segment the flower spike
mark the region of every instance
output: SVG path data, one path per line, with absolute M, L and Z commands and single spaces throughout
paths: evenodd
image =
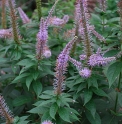
M 49 21 L 50 25 L 57 26 L 61 26 L 67 23 L 69 19 L 69 17 L 70 16 L 66 15 L 62 18 L 64 19 L 57 18 L 56 16 L 50 18 L 50 23 Z
M 0 29 L 0 38 L 11 38 L 12 36 L 12 29 Z
M 4 97 L 0 95 L 0 116 L 4 119 L 6 120 L 6 124 L 11 124 L 13 121 L 13 115 L 11 111 L 10 112 L 9 108 L 5 102 L 4 98 L 2 98 Z
M 22 20 L 23 24 L 26 24 L 30 22 L 30 20 L 23 10 L 22 11 L 21 7 L 18 7 L 19 14 Z
M 11 10 L 9 10 L 10 16 L 10 21 L 12 28 L 12 30 L 13 34 L 12 32 L 14 40 L 17 44 L 20 44 L 19 40 L 21 37 L 19 31 L 17 20 L 17 17 L 15 4 L 15 0 L 8 0 L 9 9 Z
M 78 61 L 74 59 L 69 56 L 69 61 L 75 66 L 76 66 L 77 69 L 80 70 L 82 69 L 82 65 L 81 62 Z
M 54 85 L 54 89 L 56 94 L 61 94 L 64 89 L 64 82 L 65 76 L 64 75 L 66 72 L 68 64 L 67 65 L 68 62 L 70 50 L 71 50 L 74 43 L 76 42 L 77 38 L 78 37 L 74 37 L 65 47 L 61 53 L 60 53 L 56 62 L 56 66 L 55 70 L 56 72 L 55 73 L 55 77 L 53 85 Z
M 96 66 L 98 66 L 103 65 L 103 66 L 109 63 L 110 62 L 115 60 L 117 58 L 113 57 L 103 57 L 100 53 L 100 49 L 98 49 L 96 53 L 96 54 L 91 55 L 89 58 L 88 64 L 93 67 Z

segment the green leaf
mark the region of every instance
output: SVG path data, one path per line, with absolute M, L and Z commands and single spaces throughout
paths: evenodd
M 39 73 L 40 72 L 36 71 L 32 73 L 32 76 L 34 80 L 36 80 L 39 74 Z
M 24 73 L 20 75 L 15 78 L 12 82 L 13 83 L 17 83 L 17 81 L 23 78 L 28 76 L 29 75 L 31 74 L 29 73 Z
M 91 113 L 91 114 L 95 120 L 95 118 L 96 108 L 94 102 L 92 100 L 88 102 L 85 106 Z
M 54 96 L 49 95 L 51 94 L 47 95 L 42 94 L 42 95 L 39 96 L 39 98 L 44 99 L 49 99 L 53 97 Z
M 111 65 L 109 67 L 107 71 L 107 74 L 106 75 L 108 79 L 109 85 L 110 88 L 111 86 L 114 82 L 120 73 L 122 68 L 122 62 L 116 62 Z
M 99 115 L 98 114 L 97 112 L 95 115 L 95 119 L 94 119 L 89 111 L 86 111 L 85 113 L 87 118 L 91 124 L 101 124 L 101 120 Z
M 44 106 L 51 103 L 55 102 L 57 100 L 52 99 L 51 100 L 47 100 L 42 102 L 39 106 Z
M 84 93 L 84 105 L 91 100 L 92 96 L 93 92 L 92 94 L 92 91 L 88 90 L 85 90 Z
M 112 110 L 110 110 L 111 114 L 113 114 L 113 115 L 122 117 L 122 113 L 117 113 Z
M 118 101 L 120 106 L 122 107 L 122 93 L 120 92 L 118 92 Z
M 120 51 L 118 50 L 111 50 L 107 52 L 104 54 L 104 57 L 111 57 L 117 55 L 117 53 Z
M 15 99 L 13 101 L 13 105 L 16 106 L 20 106 L 27 103 L 31 101 L 31 98 L 23 95 L 24 96 L 19 96 Z
M 32 76 L 30 76 L 26 78 L 26 85 L 28 89 L 29 90 L 31 83 L 33 79 Z
M 97 88 L 98 88 L 97 78 L 93 76 L 89 77 L 91 78 L 88 78 L 87 82 L 88 80 L 88 87 L 89 89 L 92 85 L 93 86 Z
M 33 83 L 33 88 L 37 96 L 39 96 L 41 94 L 42 90 L 42 85 L 40 81 L 36 81 L 34 82 Z
M 25 68 L 31 67 L 31 66 L 35 65 L 35 63 L 29 59 L 25 59 L 23 60 L 22 60 L 16 64 L 18 65 L 25 66 Z
M 27 112 L 31 113 L 36 114 L 41 114 L 45 113 L 45 111 L 49 108 L 47 108 L 43 106 L 44 107 L 40 106 L 42 107 L 36 107 L 32 109 L 29 111 Z
M 58 107 L 56 103 L 54 103 L 50 108 L 50 112 L 49 110 L 50 115 L 54 120 L 55 118 L 55 116 L 58 109 Z
M 58 110 L 59 115 L 63 120 L 67 122 L 71 122 L 70 119 L 69 114 L 70 114 L 66 108 L 62 107 Z
M 6 58 L 1 58 L 0 56 L 0 64 L 8 62 L 8 59 Z
M 104 96 L 108 97 L 108 96 L 103 90 L 99 89 L 96 89 L 94 88 L 92 89 L 95 94 L 99 96 Z
M 44 112 L 43 116 L 41 118 L 41 122 L 45 121 L 46 120 L 51 120 L 52 118 L 50 116 L 49 111 L 45 111 L 47 112 Z

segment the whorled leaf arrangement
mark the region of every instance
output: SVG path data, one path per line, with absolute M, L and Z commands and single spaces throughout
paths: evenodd
M 3 96 L 0 95 L 0 114 L 1 118 L 6 120 L 6 124 L 12 124 L 14 119 L 13 116 L 13 115 L 9 108 L 5 102 L 5 100 L 4 100 Z
M 77 37 L 74 37 L 65 47 L 61 53 L 59 55 L 56 62 L 55 75 L 54 83 L 53 84 L 55 93 L 59 95 L 60 94 L 61 94 L 65 87 L 63 86 L 65 86 L 64 83 L 65 76 L 63 75 L 66 73 L 69 57 L 70 51 L 72 48 L 77 39 Z
M 21 37 L 19 31 L 17 20 L 17 13 L 15 4 L 15 0 L 8 0 L 9 10 L 8 9 L 10 18 L 10 24 L 12 28 L 13 37 L 15 42 L 18 44 L 20 44 L 20 40 L 19 40 Z

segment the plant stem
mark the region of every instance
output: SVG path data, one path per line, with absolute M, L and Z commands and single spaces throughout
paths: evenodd
M 38 13 L 38 18 L 40 21 L 41 15 L 42 17 L 41 6 L 41 0 L 36 0 L 36 5 Z
M 118 92 L 120 91 L 117 91 L 116 96 L 115 105 L 114 110 L 116 113 L 117 109 L 118 99 Z M 120 72 L 118 84 L 117 89 L 119 90 L 120 89 L 121 81 L 121 72 Z
M 6 24 L 6 10 L 5 3 L 6 5 L 6 0 L 2 0 L 2 21 L 1 19 L 2 23 L 1 21 L 2 25 L 2 28 L 5 29 L 6 29 L 7 25 Z

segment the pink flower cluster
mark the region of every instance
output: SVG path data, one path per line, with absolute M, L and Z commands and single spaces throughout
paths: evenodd
M 47 120 L 41 123 L 42 124 L 54 124 L 49 120 Z

